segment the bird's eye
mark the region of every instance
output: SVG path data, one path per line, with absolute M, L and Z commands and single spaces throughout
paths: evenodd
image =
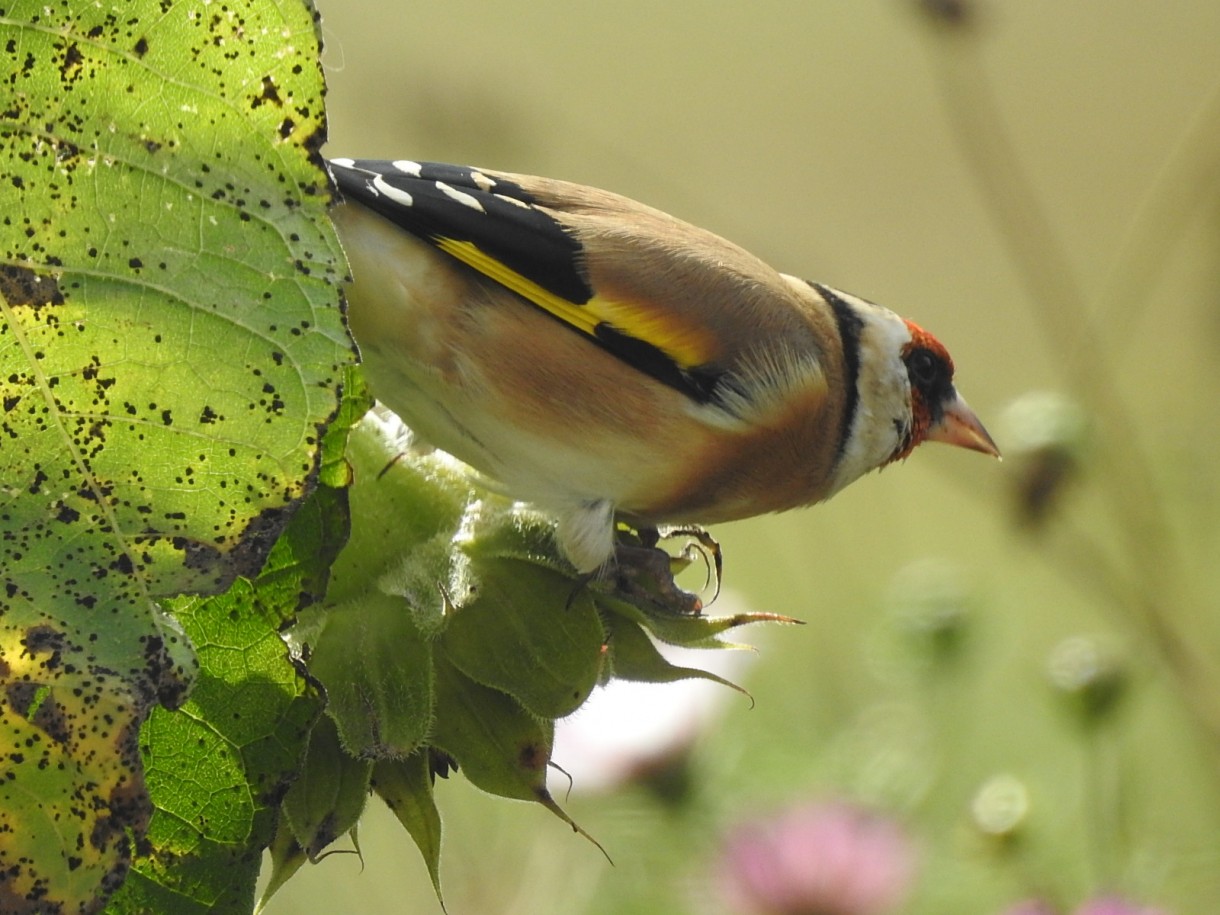
M 937 359 L 935 355 L 928 350 L 920 348 L 911 352 L 906 360 L 909 376 L 913 384 L 921 388 L 930 388 L 935 385 L 942 375 L 944 366 L 942 361 Z

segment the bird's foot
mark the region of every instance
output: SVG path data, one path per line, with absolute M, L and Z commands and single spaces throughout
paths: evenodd
M 641 598 L 665 608 L 689 615 L 699 615 L 705 606 L 701 596 L 684 589 L 676 583 L 674 576 L 701 558 L 707 566 L 708 578 L 704 587 L 713 586 L 713 595 L 709 604 L 715 600 L 719 593 L 723 565 L 721 548 L 716 540 L 703 528 L 692 526 L 672 528 L 645 527 L 637 529 L 628 542 L 621 540 L 616 544 L 614 574 L 618 589 L 629 597 Z M 680 537 L 688 538 L 678 555 L 672 555 L 658 546 L 661 541 Z

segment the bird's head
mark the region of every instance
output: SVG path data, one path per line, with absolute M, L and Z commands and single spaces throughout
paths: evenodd
M 938 441 L 999 457 L 999 449 L 954 386 L 954 364 L 945 347 L 930 332 L 884 308 L 854 296 L 820 287 L 824 295 L 833 296 L 850 374 L 855 376 L 854 397 L 849 394 L 848 421 L 832 493 L 865 473 L 903 459 L 924 441 Z
M 911 338 L 898 351 L 907 376 L 910 420 L 896 449 L 885 463 L 905 458 L 917 446 L 925 441 L 937 441 L 999 457 L 999 449 L 975 414 L 957 391 L 953 383 L 954 365 L 945 347 L 931 334 L 913 322 L 904 320 Z

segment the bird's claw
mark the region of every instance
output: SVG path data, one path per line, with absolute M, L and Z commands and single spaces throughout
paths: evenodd
M 713 585 L 714 589 L 710 604 L 719 594 L 723 563 L 721 548 L 716 540 L 702 528 L 689 526 L 673 528 L 642 528 L 637 531 L 639 544 L 622 542 L 616 543 L 614 575 L 619 590 L 632 597 L 642 598 L 687 615 L 699 615 L 705 606 L 701 597 L 678 586 L 673 576 L 701 557 L 707 563 L 708 579 L 704 586 Z M 678 537 L 694 538 L 687 542 L 676 557 L 657 546 L 660 541 Z

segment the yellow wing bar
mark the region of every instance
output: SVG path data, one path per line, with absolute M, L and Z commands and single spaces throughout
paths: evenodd
M 595 296 L 583 304 L 575 303 L 546 289 L 485 252 L 472 242 L 434 236 L 433 242 L 438 248 L 509 289 L 588 336 L 597 340 L 599 326 L 608 324 L 620 334 L 639 340 L 660 351 L 680 369 L 686 371 L 711 362 L 716 352 L 708 329 L 678 321 L 654 308 Z

